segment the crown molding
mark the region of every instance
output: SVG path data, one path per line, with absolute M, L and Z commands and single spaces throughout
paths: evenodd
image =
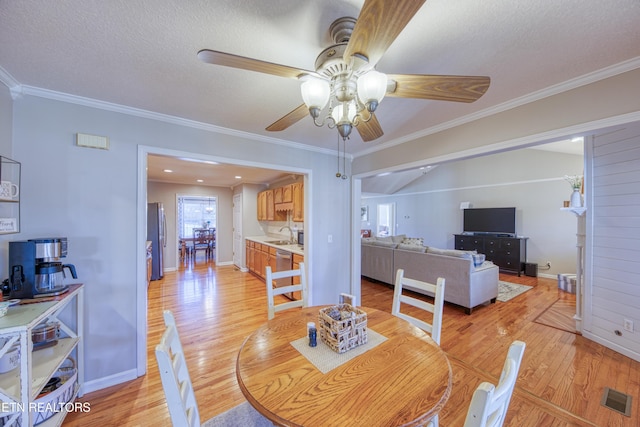
M 14 79 L 12 75 L 8 73 L 5 69 L 0 66 L 0 81 L 9 89 L 12 99 L 15 100 L 21 96 L 22 96 L 22 87 L 17 80 Z
M 6 72 L 4 76 L 1 72 L 5 70 L 0 69 L 0 78 L 10 89 L 14 93 L 21 95 L 28 95 L 48 99 L 124 114 L 202 130 L 231 136 L 283 146 L 335 156 L 339 154 L 336 150 L 322 148 L 280 139 L 222 127 L 210 124 L 146 110 L 80 96 L 50 90 L 26 85 L 21 85 Z M 13 87 L 9 86 L 3 79 L 6 75 L 7 80 L 15 83 Z M 353 160 L 352 156 L 348 155 L 349 160 Z
M 558 94 L 633 70 L 640 68 L 640 57 L 637 57 L 578 77 L 523 96 L 454 120 L 449 121 L 409 135 L 354 153 L 352 157 L 356 158 L 405 143 L 414 140 L 459 126 L 473 121 L 487 117 Z

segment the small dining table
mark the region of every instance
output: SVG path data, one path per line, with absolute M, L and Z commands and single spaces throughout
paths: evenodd
M 307 322 L 315 322 L 318 327 L 318 313 L 322 307 L 316 306 L 279 314 L 249 335 L 240 348 L 236 363 L 236 378 L 246 399 L 255 409 L 276 425 L 287 426 L 423 426 L 441 410 L 450 396 L 452 385 L 452 370 L 446 354 L 424 331 L 389 313 L 371 308 L 357 307 L 367 313 L 368 343 L 339 354 L 321 341 L 319 332 L 316 347 L 308 347 Z
M 193 236 L 189 237 L 178 237 L 180 253 L 180 259 L 186 259 L 187 256 L 191 254 L 192 248 L 194 244 L 197 239 Z M 210 232 L 204 236 L 209 246 L 212 246 L 216 239 L 215 232 L 215 228 L 209 228 Z

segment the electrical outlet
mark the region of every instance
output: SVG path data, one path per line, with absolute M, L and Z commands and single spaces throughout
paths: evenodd
M 634 328 L 633 321 L 629 319 L 624 319 L 624 329 L 629 332 L 633 332 L 634 330 Z
M 328 237 L 328 243 L 332 243 L 333 242 L 333 238 L 331 234 L 329 234 Z

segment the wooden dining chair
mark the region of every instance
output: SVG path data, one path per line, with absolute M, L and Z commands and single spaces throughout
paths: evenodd
M 197 257 L 197 251 L 204 251 L 206 259 L 208 259 L 211 253 L 209 233 L 208 229 L 193 229 L 194 236 L 192 250 L 194 261 Z
M 307 307 L 308 290 L 307 287 L 304 263 L 300 261 L 298 269 L 272 272 L 270 265 L 266 267 L 266 280 L 268 307 L 268 319 L 270 320 L 274 318 L 276 312 L 298 307 Z M 276 304 L 276 296 L 299 291 L 302 299 Z M 291 284 L 279 287 L 275 287 L 274 280 L 292 278 Z M 299 277 L 299 283 L 293 285 L 293 278 Z
M 194 391 L 187 367 L 183 350 L 173 314 L 169 310 L 165 310 L 163 314 L 166 327 L 160 342 L 156 347 L 155 352 L 163 387 L 173 426 L 187 426 L 191 427 L 200 426 L 200 418 Z
M 465 420 L 464 427 L 500 427 L 503 425 L 513 392 L 526 345 L 523 341 L 514 341 L 510 346 L 497 387 L 488 382 L 481 383 L 474 392 Z
M 404 269 L 398 269 L 396 275 L 394 294 L 392 305 L 392 314 L 407 321 L 431 334 L 432 339 L 439 345 L 440 341 L 443 313 L 445 282 L 445 278 L 438 277 L 436 284 L 433 284 L 404 277 Z M 405 313 L 401 312 L 401 302 L 426 311 L 432 314 L 432 323 L 430 324 L 423 320 L 417 318 Z M 406 286 L 408 286 L 421 292 L 426 292 L 434 295 L 434 302 L 430 303 L 410 296 L 402 293 Z

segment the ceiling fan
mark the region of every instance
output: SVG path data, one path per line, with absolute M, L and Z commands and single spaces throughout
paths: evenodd
M 384 134 L 374 113 L 383 96 L 463 102 L 470 103 L 480 98 L 488 89 L 491 78 L 482 76 L 425 75 L 411 74 L 384 74 L 376 71 L 375 66 L 392 43 L 421 7 L 426 0 L 366 0 L 357 19 L 349 17 L 338 18 L 330 27 L 330 33 L 335 44 L 327 48 L 316 58 L 315 71 L 301 69 L 207 49 L 198 52 L 198 58 L 207 63 L 302 80 L 301 90 L 304 103 L 267 127 L 267 131 L 282 131 L 310 114 L 316 126 L 322 126 L 326 123 L 328 127 L 337 129 L 341 137 L 346 140 L 355 126 L 364 142 L 375 140 Z M 325 116 L 320 118 L 324 110 Z

